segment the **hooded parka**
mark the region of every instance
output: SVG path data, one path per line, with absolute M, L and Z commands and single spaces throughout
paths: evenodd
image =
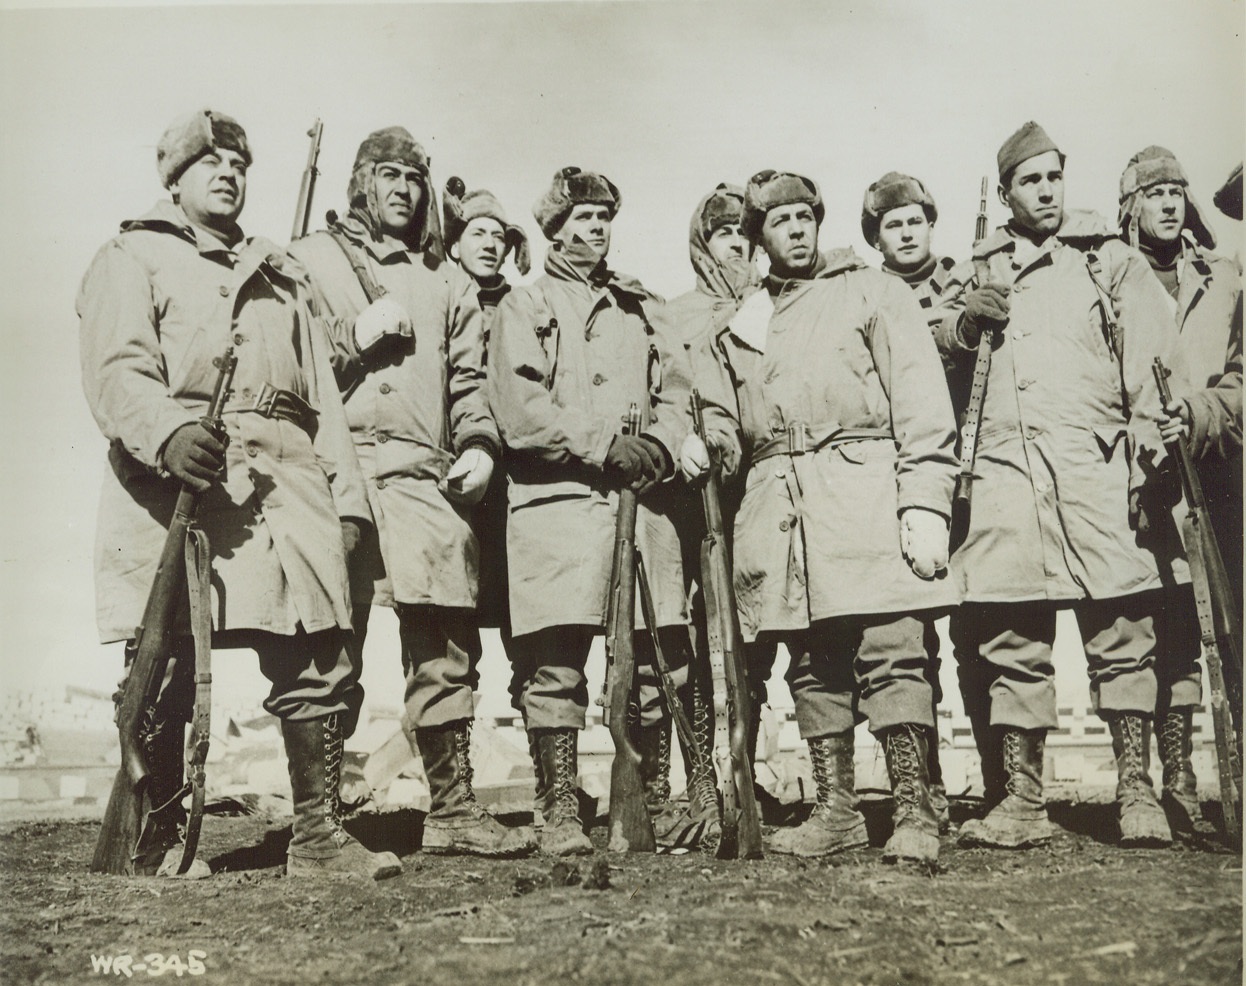
M 258 238 L 233 247 L 191 224 L 179 206 L 165 200 L 143 218 L 122 224 L 122 233 L 101 248 L 83 279 L 76 306 L 81 319 L 81 368 L 86 401 L 111 446 L 100 506 L 96 548 L 97 619 L 103 643 L 130 638 L 140 621 L 180 485 L 163 467 L 162 452 L 172 432 L 205 414 L 219 372 L 212 362 L 232 346 L 238 362 L 224 419 L 228 437 L 225 477 L 200 498 L 198 521 L 209 537 L 213 552 L 212 617 L 215 631 L 246 629 L 283 634 L 350 626 L 351 616 L 340 518 L 368 518 L 367 502 L 329 361 L 329 346 L 279 248 Z M 264 384 L 296 393 L 316 411 L 306 426 L 253 411 Z
M 482 320 L 474 281 L 455 266 L 431 260 L 390 238 L 375 239 L 357 219 L 340 221 L 336 227 L 367 266 L 370 276 L 409 314 L 415 339 L 410 350 L 366 366 L 354 340 L 354 320 L 370 302 L 344 250 L 329 232 L 318 232 L 291 245 L 290 253 L 306 269 L 316 303 L 326 323 L 333 346 L 333 360 L 378 535 L 379 553 L 358 560 L 361 576 L 355 580 L 356 602 L 391 606 L 395 603 L 470 608 L 476 605 L 479 551 L 469 520 L 472 511 L 450 503 L 437 487 L 458 455 L 472 446 L 484 447 L 496 460 L 500 445 L 484 391 Z
M 1154 356 L 1169 357 L 1175 335 L 1164 293 L 1142 256 L 1122 242 L 1104 220 L 1092 213 L 1070 211 L 1059 228 L 1025 263 L 1017 259 L 1020 234 L 1004 226 L 975 246 L 973 260 L 957 266 L 946 288 L 935 334 L 941 350 L 953 361 L 974 361 L 955 330 L 967 293 L 978 285 L 974 264 L 983 265 L 991 281 L 1010 288 L 1009 318 L 993 350 L 978 439 L 972 507 L 967 539 L 953 555 L 953 571 L 969 602 L 1004 602 L 1106 599 L 1161 586 L 1155 553 L 1129 527 L 1129 491 L 1140 490 L 1165 458 L 1156 423 L 1160 405 L 1150 365 Z
M 491 332 L 488 382 L 490 403 L 506 448 L 508 495 L 507 544 L 511 625 L 516 637 L 558 625 L 604 626 L 614 537 L 617 493 L 605 480 L 602 463 L 633 402 L 641 413 L 641 434 L 660 444 L 673 461 L 687 432 L 686 391 L 672 389 L 671 379 L 687 380 L 687 371 L 671 372 L 681 355 L 674 350 L 653 317 L 656 299 L 636 281 L 608 270 L 602 262 L 587 277 L 556 247 L 546 254 L 545 275 L 531 286 L 514 288 L 499 304 Z M 636 546 L 645 559 L 659 626 L 687 623 L 678 538 L 669 515 L 666 487 L 647 493 L 638 507 Z M 637 628 L 643 626 L 638 602 Z
M 822 257 L 813 278 L 768 283 L 715 338 L 697 350 L 693 369 L 709 403 L 707 425 L 724 441 L 741 445 L 749 465 L 742 501 L 734 524 L 734 582 L 743 635 L 750 642 L 761 632 L 801 630 L 830 617 L 912 612 L 952 606 L 958 600 L 951 578 L 924 581 L 913 574 L 900 552 L 899 512 L 914 506 L 949 516 L 955 470 L 955 425 L 940 360 L 912 291 L 902 281 L 867 267 L 849 250 Z M 807 454 L 766 454 L 792 428 Z

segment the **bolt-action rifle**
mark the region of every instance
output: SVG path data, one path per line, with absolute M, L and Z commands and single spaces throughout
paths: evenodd
M 751 700 L 727 553 L 720 497 L 720 463 L 707 441 L 701 397 L 695 388 L 690 399 L 695 432 L 710 451 L 711 466 L 701 493 L 707 529 L 701 544 L 701 590 L 704 598 L 715 724 L 713 757 L 722 805 L 721 827 L 722 833 L 717 852 L 718 858 L 759 858 L 763 855 L 759 814 L 755 798 L 750 746 Z
M 1240 833 L 1242 769 L 1241 758 L 1242 670 L 1241 625 L 1224 561 L 1211 522 L 1200 480 L 1186 442 L 1179 438 L 1165 447 L 1175 458 L 1188 511 L 1181 528 L 1188 559 L 1203 651 L 1207 664 L 1220 788 L 1220 797 L 1226 832 L 1235 840 Z M 1173 400 L 1167 378 L 1171 374 L 1158 356 L 1153 360 L 1153 371 L 1163 407 Z
M 205 769 L 210 730 L 210 647 L 211 643 L 210 550 L 206 535 L 196 522 L 199 495 L 184 483 L 179 493 L 142 619 L 126 649 L 129 672 L 124 684 L 117 719 L 122 759 L 106 808 L 91 867 L 91 871 L 135 876 L 154 873 L 168 850 L 184 841 L 184 850 L 176 872 L 186 873 L 194 859 L 204 803 Z M 161 722 L 156 705 L 179 630 L 178 617 L 183 607 L 188 607 L 195 647 L 195 705 L 189 739 L 186 744 L 187 779 L 181 790 L 161 805 L 151 799 L 149 749 L 159 729 L 182 728 L 179 720 Z M 223 441 L 225 434 L 222 418 L 237 361 L 231 348 L 213 362 L 219 371 L 209 407 L 201 423 Z M 184 834 L 178 832 L 177 811 L 188 794 L 192 796 Z
M 307 133 L 310 141 L 307 163 L 302 176 L 291 239 L 296 240 L 307 235 L 309 226 L 316 179 L 319 173 L 317 166 L 323 129 L 323 122 L 318 117 Z
M 615 541 L 609 592 L 605 639 L 607 658 L 607 696 L 605 710 L 615 751 L 611 773 L 609 816 L 609 850 L 615 851 L 652 852 L 656 850 L 656 838 L 645 800 L 643 783 L 640 772 L 641 756 L 632 737 L 632 710 L 635 687 L 635 663 L 634 640 L 636 568 L 635 541 L 637 499 L 635 491 L 624 487 L 618 494 Z M 633 402 L 625 421 L 623 435 L 636 435 L 639 431 L 639 410 Z
M 978 435 L 985 392 L 990 369 L 994 330 L 984 330 L 980 337 L 975 361 L 969 398 L 961 431 L 960 448 L 960 468 L 954 485 L 951 521 L 950 544 L 953 550 L 963 542 L 968 530 Z M 975 222 L 974 247 L 986 237 L 988 228 L 987 202 L 989 182 L 985 175 L 981 181 L 980 206 Z M 975 261 L 978 285 L 985 283 L 987 275 L 986 264 Z

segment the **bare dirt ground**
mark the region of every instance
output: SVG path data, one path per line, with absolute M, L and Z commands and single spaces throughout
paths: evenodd
M 512 861 L 428 856 L 418 851 L 422 816 L 409 810 L 355 818 L 347 826 L 368 845 L 398 850 L 406 866 L 403 876 L 377 884 L 348 880 L 312 885 L 282 875 L 290 819 L 211 815 L 204 820 L 201 854 L 215 872 L 211 879 L 193 882 L 96 876 L 86 871 L 98 828 L 95 821 L 48 820 L 0 825 L 0 979 L 7 983 L 69 984 L 159 978 L 235 984 L 599 984 L 840 986 L 844 984 L 1236 984 L 1242 981 L 1242 875 L 1240 854 L 1222 849 L 1121 850 L 1110 844 L 1114 810 L 1110 805 L 1052 804 L 1052 817 L 1062 828 L 1050 847 L 1026 852 L 959 850 L 945 838 L 939 873 L 931 875 L 882 863 L 888 804 L 868 805 L 872 847 L 826 860 L 800 861 L 772 854 L 759 862 L 721 861 L 695 853 L 671 857 L 599 853 L 563 864 L 541 856 Z M 591 832 L 599 848 L 606 842 L 602 818 Z M 607 869 L 608 889 L 584 886 Z

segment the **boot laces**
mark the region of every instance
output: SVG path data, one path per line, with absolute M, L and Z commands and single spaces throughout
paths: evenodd
M 338 714 L 333 713 L 323 719 L 325 757 L 324 761 L 325 777 L 324 817 L 333 838 L 339 845 L 343 845 L 352 838 L 344 831 L 341 818 L 342 808 L 340 791 L 341 769 L 344 745 Z
M 1166 787 L 1170 786 L 1176 777 L 1184 773 L 1193 771 L 1189 761 L 1190 751 L 1187 741 L 1187 731 L 1185 714 L 1177 711 L 1169 711 L 1158 725 L 1157 736 L 1160 758 L 1163 769 L 1164 783 Z
M 573 731 L 557 731 L 554 738 L 555 764 L 555 775 L 553 779 L 553 811 L 566 817 L 575 818 L 578 812 L 578 801 L 576 795 L 576 737 Z
M 484 808 L 477 800 L 473 785 L 474 771 L 470 755 L 471 721 L 468 720 L 453 729 L 453 739 L 459 772 L 464 791 L 464 799 L 463 806 L 479 817 L 487 813 Z
M 901 726 L 887 734 L 885 750 L 894 772 L 893 797 L 897 804 L 916 811 L 920 803 L 916 781 L 919 774 L 919 767 L 916 744 L 907 726 Z
M 692 729 L 697 742 L 697 750 L 690 756 L 692 775 L 689 779 L 689 792 L 693 802 L 703 807 L 717 804 L 717 790 L 711 752 L 713 726 L 711 720 L 710 709 L 699 689 L 694 691 L 692 707 Z

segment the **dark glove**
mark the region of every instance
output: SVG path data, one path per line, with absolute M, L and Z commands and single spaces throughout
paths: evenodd
M 206 491 L 214 480 L 222 473 L 225 463 L 226 442 L 216 436 L 201 423 L 196 422 L 179 427 L 166 443 L 163 454 L 165 468 L 194 491 L 200 493 Z
M 340 523 L 341 533 L 346 557 L 349 561 L 359 545 L 361 538 L 361 526 L 356 520 L 349 518 L 341 518 Z
M 1007 322 L 1010 306 L 1007 288 L 1000 285 L 987 283 L 969 293 L 966 298 L 966 307 L 958 322 L 958 333 L 966 346 L 971 349 L 978 347 L 982 332 L 1000 327 Z
M 641 496 L 664 478 L 670 466 L 664 451 L 654 440 L 638 436 L 618 435 L 612 442 L 607 452 L 603 466 L 606 475 L 612 484 L 620 488 L 629 488 Z

